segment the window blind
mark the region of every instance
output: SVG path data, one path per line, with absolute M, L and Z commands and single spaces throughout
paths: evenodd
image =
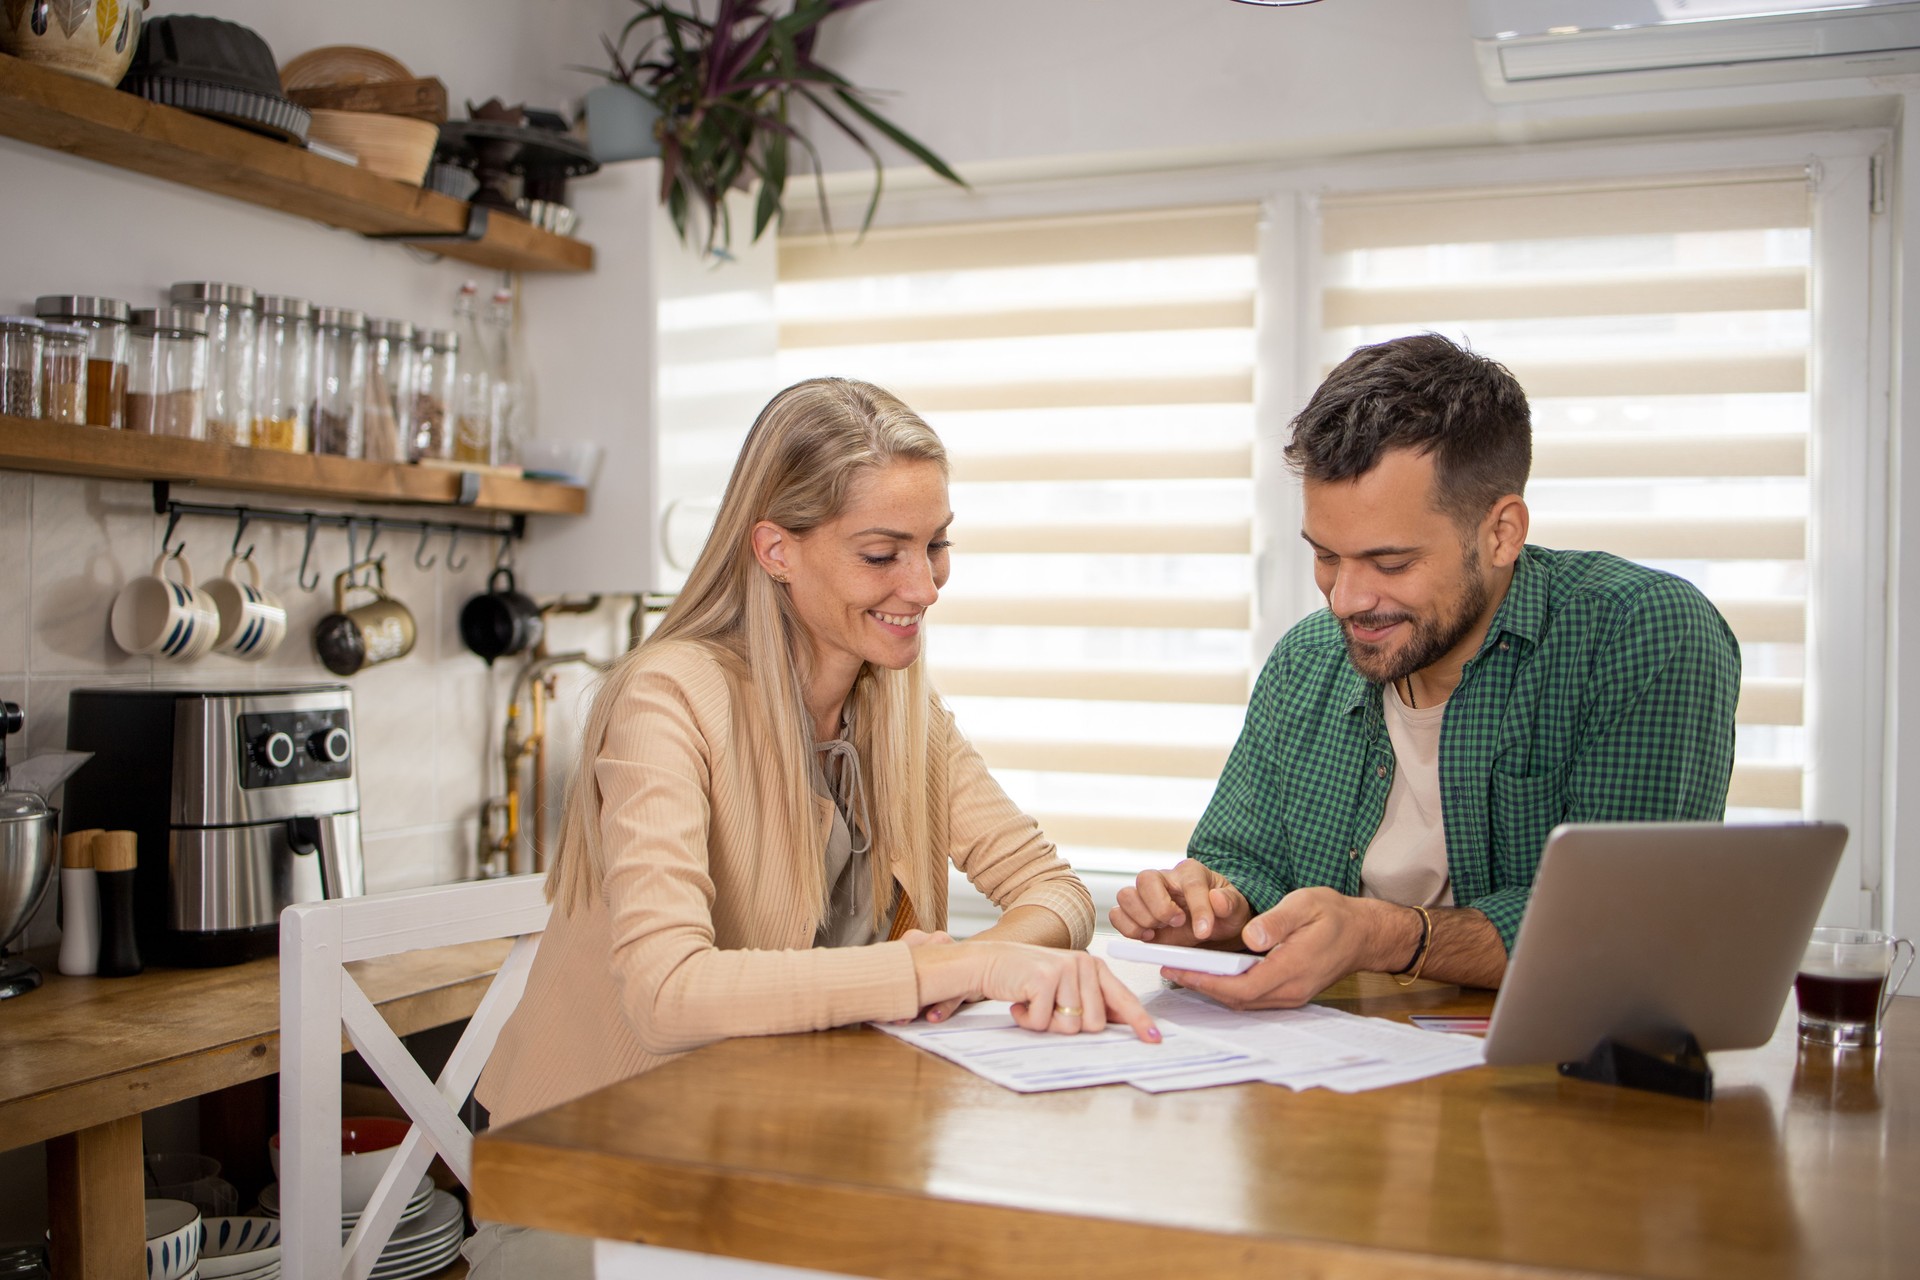
M 1531 541 L 1551 547 L 1605 550 L 1686 576 L 1716 602 L 1742 644 L 1743 676 L 1729 817 L 1776 818 L 1800 814 L 1806 759 L 1808 592 L 1812 522 L 1809 497 L 1810 189 L 1804 170 L 1777 170 L 1583 186 L 1333 195 L 1322 200 L 1322 363 L 1329 368 L 1356 346 L 1426 329 L 1446 334 L 1509 366 L 1528 392 L 1535 422 Z
M 1245 205 L 874 231 L 865 238 L 782 237 L 777 298 L 783 378 L 843 374 L 881 383 L 926 417 L 951 452 L 954 575 L 929 619 L 928 658 L 932 679 L 1009 794 L 1038 820 L 1082 872 L 1124 875 L 1180 857 L 1239 727 L 1250 686 L 1253 562 L 1253 419 L 1256 207 Z

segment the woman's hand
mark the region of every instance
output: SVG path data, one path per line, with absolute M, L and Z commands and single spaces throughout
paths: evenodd
M 922 1007 L 947 1017 L 958 1004 L 973 998 L 1011 1001 L 1015 1022 L 1026 1029 L 1064 1034 L 1102 1030 L 1109 1021 L 1127 1024 L 1141 1041 L 1158 1041 L 1159 1030 L 1136 997 L 1100 960 L 1086 953 L 1014 943 L 986 941 L 941 945 L 925 940 L 910 945 L 919 982 Z

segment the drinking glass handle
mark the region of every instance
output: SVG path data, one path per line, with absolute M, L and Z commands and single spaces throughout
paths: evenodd
M 1878 1012 L 1880 1020 L 1884 1018 L 1899 987 L 1914 963 L 1916 951 L 1914 943 L 1906 939 L 1894 939 L 1894 951 L 1896 960 L 1901 948 L 1905 948 L 1907 957 L 1906 964 L 1899 968 L 1897 975 L 1890 971 Z

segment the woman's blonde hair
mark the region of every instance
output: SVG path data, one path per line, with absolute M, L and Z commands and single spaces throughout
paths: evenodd
M 745 441 L 707 541 L 677 598 L 653 634 L 609 670 L 584 727 L 582 759 L 570 785 L 558 854 L 549 875 L 548 896 L 569 909 L 600 890 L 607 866 L 600 836 L 600 798 L 591 759 L 603 746 L 626 677 L 647 646 L 673 640 L 707 644 L 735 675 L 736 692 L 748 684 L 766 731 L 735 736 L 736 747 L 747 749 L 762 792 L 783 793 L 788 842 L 798 855 L 792 887 L 824 916 L 827 905 L 823 844 L 814 808 L 812 727 L 801 697 L 811 650 L 789 594 L 758 565 L 751 530 L 763 519 L 802 536 L 844 512 L 856 479 L 896 461 L 929 461 L 947 469 L 945 448 L 927 424 L 890 393 L 864 382 L 824 377 L 796 384 L 778 393 L 760 413 Z M 930 877 L 943 872 L 928 846 L 926 719 L 930 694 L 919 659 L 901 671 L 864 666 L 846 702 L 870 813 L 875 924 L 885 930 L 895 870 L 904 877 L 909 904 L 932 901 Z

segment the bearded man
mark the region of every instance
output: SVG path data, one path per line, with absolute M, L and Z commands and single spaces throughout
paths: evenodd
M 1527 546 L 1531 423 L 1525 393 L 1505 367 L 1430 333 L 1359 348 L 1331 373 L 1296 419 L 1285 457 L 1303 482 L 1303 529 L 1327 607 L 1294 626 L 1275 648 L 1256 684 L 1243 730 L 1183 861 L 1169 871 L 1147 871 L 1120 893 L 1111 923 L 1130 938 L 1264 951 L 1266 958 L 1236 978 L 1182 973 L 1181 982 L 1236 1008 L 1295 1007 L 1352 971 L 1373 970 L 1488 988 L 1500 985 L 1548 833 L 1561 822 L 1722 820 L 1733 757 L 1740 668 L 1737 641 L 1716 609 L 1687 581 L 1605 554 Z

